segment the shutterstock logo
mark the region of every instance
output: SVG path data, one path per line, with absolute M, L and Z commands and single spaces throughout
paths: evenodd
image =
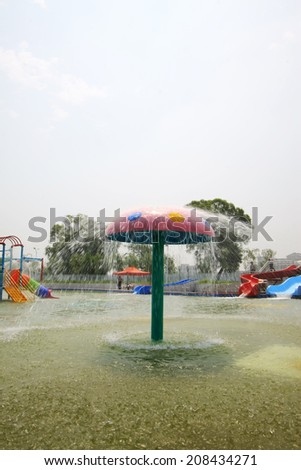
M 120 209 L 116 209 L 113 215 L 107 216 L 105 209 L 100 210 L 98 217 L 79 216 L 71 217 L 61 216 L 57 215 L 55 208 L 50 208 L 49 217 L 35 216 L 29 220 L 28 226 L 32 233 L 28 238 L 28 242 L 41 243 L 48 240 L 51 243 L 58 241 L 58 235 L 52 230 L 55 225 L 61 226 L 60 235 L 60 240 L 71 241 L 86 242 L 98 238 L 105 238 L 105 229 L 108 223 L 114 223 L 114 232 L 118 232 L 122 223 L 127 222 L 127 217 L 121 216 Z M 260 222 L 259 215 L 259 209 L 253 206 L 252 211 L 251 224 L 235 217 L 231 217 L 219 214 L 205 212 L 203 217 L 196 217 L 196 209 L 191 209 L 190 216 L 186 219 L 192 232 L 194 232 L 197 223 L 201 223 L 205 224 L 205 229 L 204 234 L 210 234 L 211 229 L 210 226 L 214 229 L 216 236 L 213 241 L 220 243 L 224 241 L 228 238 L 234 241 L 258 241 L 260 236 L 269 242 L 273 240 L 266 228 L 273 216 L 265 216 Z M 174 233 L 184 231 L 181 227 L 181 221 L 168 220 L 168 218 L 160 215 L 157 220 L 152 220 L 152 229 L 159 230 L 162 223 L 166 223 L 167 229 Z M 135 227 L 137 231 L 146 232 L 150 229 L 147 218 L 142 217 L 131 227 Z
M 260 233 L 266 241 L 273 241 L 273 240 L 269 234 L 265 229 L 264 227 L 268 224 L 273 217 L 274 216 L 266 216 L 259 224 L 258 212 L 258 208 L 253 206 L 252 211 L 252 238 L 251 236 L 252 241 L 258 241 L 258 237 Z

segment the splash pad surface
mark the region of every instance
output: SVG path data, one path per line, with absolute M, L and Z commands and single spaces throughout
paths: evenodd
M 14 305 L 8 302 L 0 303 L 0 349 L 3 433 L 1 439 L 2 449 L 301 449 L 301 422 L 300 407 L 301 385 L 301 353 L 300 342 L 301 322 L 299 301 L 270 299 L 208 298 L 165 296 L 165 342 L 154 343 L 147 339 L 150 320 L 148 312 L 149 297 L 124 294 L 78 293 L 60 293 L 60 299 L 49 302 L 39 300 L 33 304 Z

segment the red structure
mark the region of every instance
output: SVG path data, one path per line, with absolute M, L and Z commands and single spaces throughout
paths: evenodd
M 123 270 L 118 272 L 113 272 L 113 275 L 124 276 L 122 275 L 139 276 L 143 276 L 150 275 L 150 272 L 139 270 L 138 268 L 134 267 L 128 267 Z
M 241 283 L 239 290 L 239 295 L 242 295 L 246 297 L 257 297 L 265 293 L 267 285 L 273 283 L 275 284 L 281 281 L 285 278 L 294 277 L 301 274 L 301 266 L 298 267 L 294 265 L 292 265 L 282 270 L 263 272 L 258 273 L 246 274 L 241 275 Z
M 19 237 L 12 235 L 0 237 L 0 302 L 3 298 L 3 289 L 7 292 L 9 298 L 18 303 L 30 300 L 34 300 L 35 295 L 45 298 L 54 298 L 51 293 L 51 290 L 45 287 L 25 274 L 23 274 L 23 265 L 24 261 L 37 261 L 41 262 L 41 273 L 40 278 L 42 281 L 43 271 L 43 258 L 36 258 L 23 256 L 24 246 Z M 15 258 L 13 255 L 13 250 L 16 246 L 20 248 L 20 256 Z M 19 269 L 12 270 L 12 262 L 16 260 L 19 264 Z M 6 258 L 6 243 L 10 242 L 10 249 L 9 256 Z M 5 265 L 6 261 L 9 266 L 5 270 Z
M 0 237 L 0 243 L 1 245 L 5 245 L 7 241 L 10 241 L 12 247 L 16 247 L 18 246 L 23 247 L 23 245 L 21 241 L 17 236 L 9 235 L 10 236 L 6 236 Z

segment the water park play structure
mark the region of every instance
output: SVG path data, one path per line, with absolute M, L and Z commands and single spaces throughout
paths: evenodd
M 242 274 L 241 277 L 241 283 L 238 294 L 242 296 L 253 298 L 266 296 L 277 297 L 301 298 L 301 266 L 291 265 L 284 269 L 278 270 L 273 270 L 262 272 Z
M 15 302 L 20 303 L 35 300 L 36 296 L 43 298 L 53 298 L 51 290 L 42 285 L 41 283 L 31 278 L 26 274 L 23 273 L 24 262 L 29 261 L 39 261 L 41 264 L 41 271 L 40 280 L 42 279 L 43 273 L 43 258 L 35 258 L 24 256 L 23 257 L 24 247 L 21 241 L 18 237 L 10 235 L 11 236 L 6 236 L 0 237 L 0 245 L 2 249 L 1 254 L 0 281 L 0 301 L 3 300 L 3 291 L 6 291 L 8 298 Z M 20 248 L 20 256 L 15 258 L 13 254 L 15 248 Z M 12 269 L 14 262 L 18 264 L 18 269 Z M 6 244 L 8 241 L 11 245 L 8 251 L 6 248 Z
M 120 242 L 144 244 L 152 244 L 152 287 L 151 292 L 152 298 L 151 339 L 155 341 L 159 341 L 163 339 L 163 300 L 164 278 L 164 245 L 194 244 L 208 242 L 214 237 L 214 232 L 212 228 L 205 219 L 202 212 L 185 208 L 162 208 L 158 209 L 154 208 L 144 208 L 133 211 L 129 211 L 115 219 L 106 229 L 106 235 L 108 239 Z

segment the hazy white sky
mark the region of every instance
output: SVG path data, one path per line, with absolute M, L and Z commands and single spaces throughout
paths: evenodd
M 28 228 L 29 219 L 38 216 L 48 218 L 44 227 L 48 230 L 50 207 L 55 208 L 57 215 L 84 213 L 95 218 L 103 207 L 110 216 L 117 207 L 124 210 L 145 205 L 184 205 L 195 199 L 224 198 L 252 214 L 252 207 L 258 207 L 260 220 L 269 215 L 274 217 L 265 227 L 274 241 L 268 242 L 261 236 L 253 248 L 272 248 L 280 257 L 301 249 L 300 174 L 301 118 L 301 2 L 297 0 L 0 0 L 0 84 L 1 226 L 0 235 L 15 234 L 27 245 L 28 236 L 38 236 Z M 43 245 L 35 245 L 41 254 Z

